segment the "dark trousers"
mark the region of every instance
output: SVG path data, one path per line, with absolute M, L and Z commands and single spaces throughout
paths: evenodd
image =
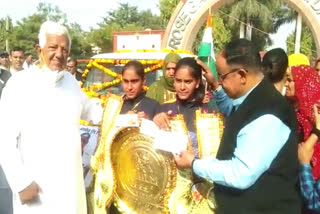
M 4 173 L 0 165 L 0 214 L 12 214 L 13 212 L 13 211 L 12 192 L 10 188 Z

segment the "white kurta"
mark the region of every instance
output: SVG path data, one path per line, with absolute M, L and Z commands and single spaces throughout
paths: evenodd
M 14 193 L 14 214 L 42 214 L 46 213 L 63 214 L 83 214 L 87 213 L 81 155 L 81 147 L 79 129 L 79 121 L 81 117 L 87 120 L 86 116 L 90 114 L 89 108 L 94 106 L 99 109 L 96 104 L 92 104 L 81 90 L 75 78 L 69 72 L 64 72 L 62 78 L 57 82 L 55 72 L 45 72 L 35 67 L 27 72 L 20 72 L 9 80 L 0 100 L 0 162 L 7 176 L 10 185 Z M 37 202 L 23 206 L 17 193 L 30 185 L 33 180 L 41 187 L 43 192 Z

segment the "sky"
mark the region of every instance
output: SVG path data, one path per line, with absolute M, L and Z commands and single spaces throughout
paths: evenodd
M 8 15 L 15 21 L 33 14 L 37 11 L 37 5 L 41 2 L 51 3 L 52 6 L 58 6 L 60 10 L 66 13 L 69 24 L 70 23 L 76 22 L 81 25 L 82 29 L 88 31 L 92 27 L 94 28 L 98 26 L 96 24 L 102 21 L 102 17 L 106 17 L 106 12 L 117 8 L 120 3 L 126 3 L 128 2 L 130 6 L 137 6 L 139 10 L 152 9 L 153 14 L 160 14 L 159 10 L 157 6 L 159 0 L 91 0 L 87 1 L 79 0 L 7 0 L 5 4 L 0 4 L 0 18 L 4 17 Z
M 106 17 L 106 12 L 117 8 L 120 3 L 128 3 L 132 6 L 137 6 L 139 10 L 151 9 L 154 14 L 160 14 L 159 8 L 157 7 L 159 0 L 91 0 L 87 1 L 79 0 L 7 0 L 5 4 L 1 4 L 0 9 L 0 19 L 8 15 L 15 21 L 20 20 L 24 17 L 26 17 L 33 14 L 37 11 L 37 7 L 40 2 L 50 3 L 54 6 L 58 6 L 60 10 L 66 13 L 67 15 L 68 22 L 71 23 L 75 22 L 81 25 L 82 29 L 88 32 L 92 26 L 92 28 L 97 28 L 96 24 L 102 21 L 102 17 Z M 273 40 L 274 44 L 273 46 L 268 48 L 269 49 L 276 47 L 280 47 L 286 50 L 286 39 L 287 35 L 293 31 L 294 27 L 294 23 L 281 27 L 277 33 L 271 36 Z M 85 2 L 91 2 L 89 4 Z

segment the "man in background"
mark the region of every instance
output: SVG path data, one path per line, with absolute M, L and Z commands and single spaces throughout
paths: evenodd
M 28 70 L 33 64 L 33 57 L 31 53 L 26 53 L 25 56 L 25 60 L 23 64 L 23 68 L 24 70 Z
M 25 56 L 24 55 L 24 51 L 23 49 L 19 47 L 14 47 L 10 52 L 10 59 L 9 57 L 11 64 L 10 71 L 11 75 L 15 75 L 18 72 L 22 70 L 23 70 L 23 64 Z
M 81 79 L 82 74 L 78 71 L 77 66 L 77 60 L 75 59 L 69 58 L 67 62 L 67 68 L 68 72 L 69 72 L 75 77 L 77 81 L 80 81 Z
M 9 70 L 9 54 L 5 51 L 1 51 L 0 54 L 0 69 L 7 71 Z

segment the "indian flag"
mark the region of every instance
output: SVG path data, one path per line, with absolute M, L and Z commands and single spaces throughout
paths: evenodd
M 207 18 L 207 21 L 206 26 L 200 47 L 198 55 L 198 58 L 208 66 L 212 72 L 215 78 L 217 79 L 216 65 L 215 63 L 214 48 L 212 32 L 212 16 L 209 14 Z

